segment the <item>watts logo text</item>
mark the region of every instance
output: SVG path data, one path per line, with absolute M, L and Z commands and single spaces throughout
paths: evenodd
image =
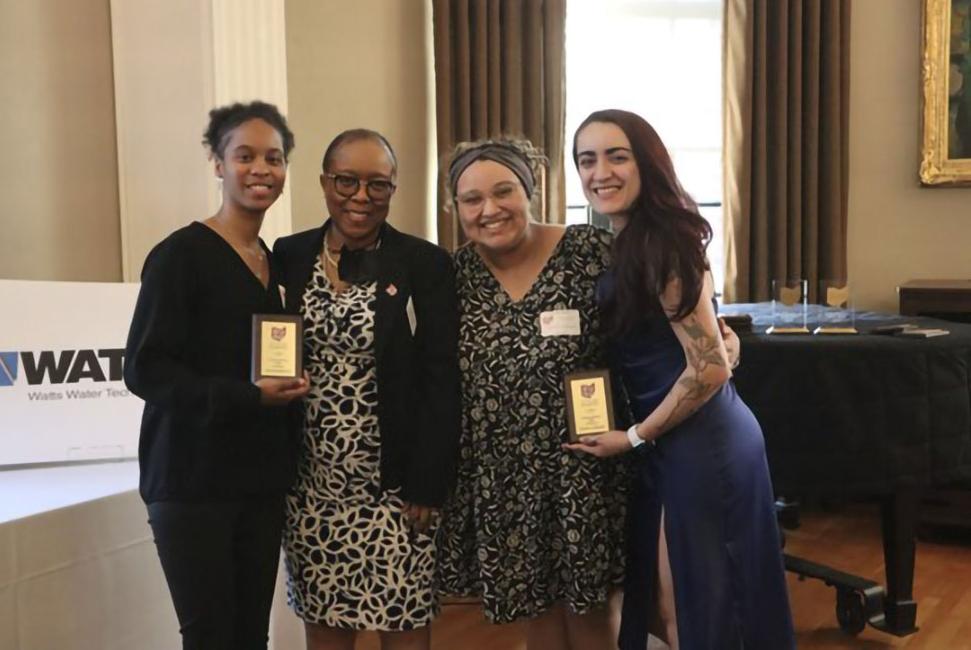
M 123 377 L 124 349 L 72 350 L 29 352 L 0 352 L 0 387 L 15 385 L 21 370 L 23 377 L 28 385 L 35 386 L 46 383 L 52 385 L 77 383 L 84 378 L 93 382 L 120 381 Z

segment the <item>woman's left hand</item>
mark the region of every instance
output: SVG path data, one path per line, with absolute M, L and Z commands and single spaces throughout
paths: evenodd
M 724 318 L 719 317 L 718 322 L 720 333 L 725 346 L 730 368 L 734 369 L 738 367 L 740 360 L 740 341 L 736 332 L 725 322 Z
M 427 506 L 416 504 L 412 504 L 405 502 L 403 511 L 409 523 L 413 529 L 419 532 L 423 532 L 428 529 L 437 513 L 437 509 Z
M 620 454 L 631 450 L 632 448 L 625 431 L 614 430 L 606 433 L 581 437 L 578 443 L 563 444 L 563 448 L 575 451 L 580 451 L 598 457 L 608 457 Z

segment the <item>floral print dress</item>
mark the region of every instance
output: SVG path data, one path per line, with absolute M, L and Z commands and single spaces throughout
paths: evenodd
M 561 601 L 581 613 L 604 603 L 623 575 L 627 475 L 625 458 L 603 460 L 561 449 L 567 438 L 563 376 L 574 370 L 602 368 L 606 365 L 595 298 L 596 281 L 609 264 L 610 233 L 588 225 L 568 228 L 532 287 L 521 300 L 512 302 L 471 245 L 459 250 L 455 256 L 461 316 L 459 349 L 463 397 L 463 434 L 456 489 L 443 514 L 439 553 L 439 587 L 445 593 L 481 597 L 487 617 L 497 624 L 535 616 Z M 557 310 L 577 310 L 580 318 L 580 335 L 541 336 L 540 314 Z

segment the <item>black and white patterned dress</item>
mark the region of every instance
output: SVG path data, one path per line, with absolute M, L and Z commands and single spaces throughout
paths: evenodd
M 596 281 L 609 263 L 610 233 L 588 226 L 569 227 L 532 287 L 520 301 L 512 302 L 471 246 L 459 250 L 455 256 L 461 316 L 459 349 L 463 396 L 463 433 L 456 491 L 443 513 L 439 558 L 439 577 L 443 593 L 481 596 L 488 619 L 500 623 L 537 616 L 558 601 L 581 613 L 604 603 L 623 576 L 627 460 L 603 460 L 561 449 L 567 437 L 563 375 L 573 370 L 606 367 L 595 298 Z M 579 310 L 581 325 L 580 335 L 542 337 L 539 325 L 541 312 L 564 309 Z
M 306 621 L 343 629 L 397 631 L 414 629 L 428 624 L 438 611 L 432 586 L 435 560 L 434 531 L 418 533 L 410 529 L 404 517 L 398 490 L 380 491 L 380 443 L 374 351 L 374 314 L 376 283 L 353 285 L 341 293 L 334 290 L 318 260 L 304 294 L 301 309 L 305 330 L 305 354 L 312 385 L 305 403 L 303 452 L 296 485 L 287 499 L 287 525 L 284 537 L 288 575 L 288 602 L 297 615 Z

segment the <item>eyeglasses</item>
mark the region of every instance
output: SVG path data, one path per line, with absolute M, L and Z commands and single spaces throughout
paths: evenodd
M 396 185 L 390 181 L 383 179 L 364 180 L 350 175 L 328 173 L 324 175 L 333 181 L 336 191 L 348 199 L 356 194 L 363 183 L 367 196 L 374 201 L 385 201 L 389 199 L 396 189 Z

